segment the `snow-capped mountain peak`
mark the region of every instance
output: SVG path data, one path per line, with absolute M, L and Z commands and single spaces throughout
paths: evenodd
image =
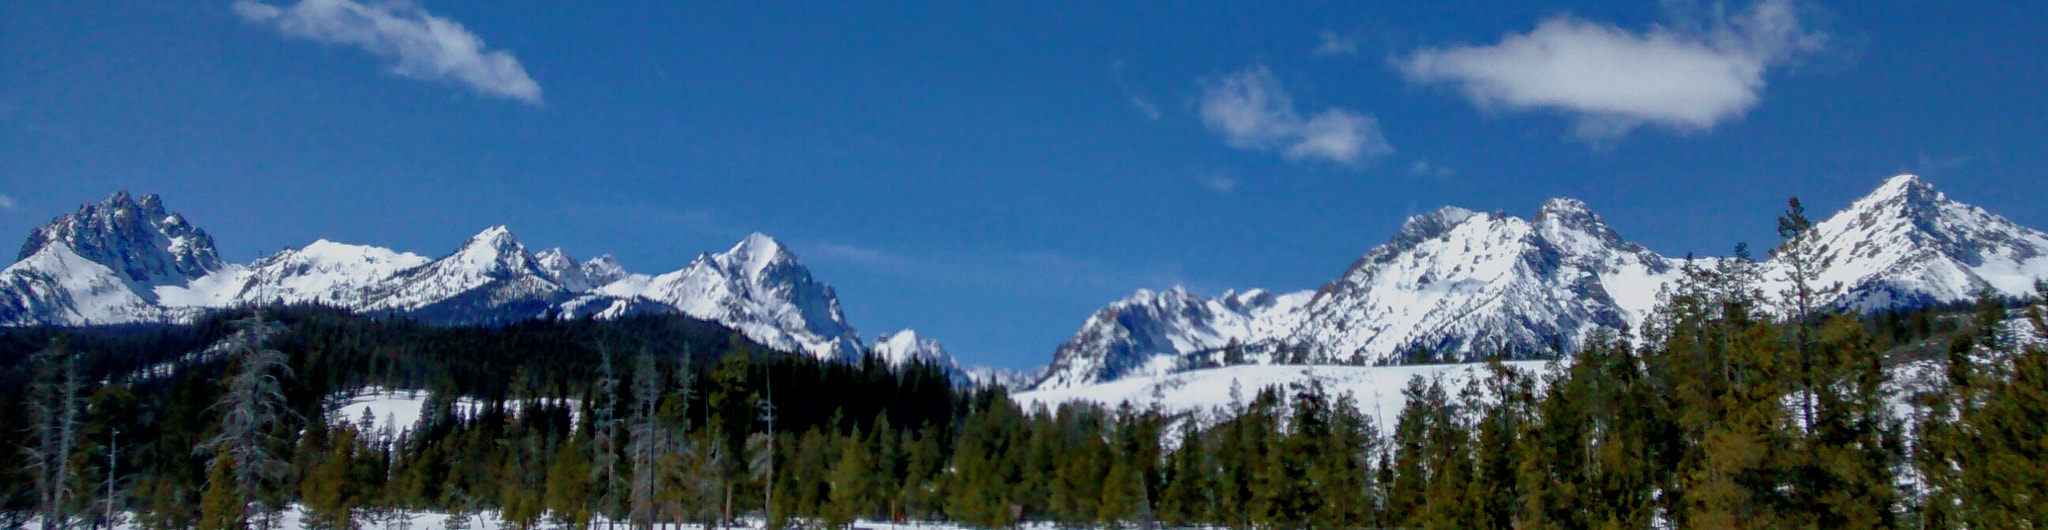
M 122 192 L 61 217 L 32 234 L 19 261 L 0 274 L 0 325 L 80 325 L 183 321 L 208 309 L 267 303 L 318 303 L 360 312 L 403 315 L 438 324 L 488 323 L 547 316 L 612 318 L 643 312 L 680 313 L 724 324 L 767 346 L 829 359 L 856 360 L 866 349 L 853 326 L 847 323 L 833 288 L 817 280 L 783 244 L 764 234 L 752 233 L 724 252 L 703 254 L 680 270 L 656 276 L 630 274 L 609 254 L 581 262 L 559 248 L 534 254 L 503 224 L 481 230 L 438 259 L 373 247 L 319 240 L 242 265 L 224 264 L 214 253 L 212 239 L 181 216 L 165 211 L 157 196 L 134 197 Z M 913 333 L 894 338 L 906 347 L 892 350 L 927 359 L 945 358 L 942 347 Z
M 602 254 L 582 263 L 579 267 L 582 274 L 590 281 L 593 286 L 603 286 L 620 280 L 628 276 L 627 271 L 620 265 L 615 257 L 609 254 Z
M 1076 334 L 1060 347 L 1045 373 L 1043 386 L 1060 387 L 1089 384 L 1134 375 L 1155 375 L 1193 367 L 1228 362 L 1245 362 L 1226 358 L 1232 346 L 1244 347 L 1280 336 L 1294 327 L 1301 308 L 1314 294 L 1308 291 L 1279 295 L 1262 290 L 1228 292 L 1214 299 L 1197 295 L 1178 285 L 1163 291 L 1140 289 L 1127 298 L 1112 303 L 1087 319 Z M 1269 356 L 1269 352 L 1249 355 Z
M 1844 290 L 1839 303 L 1860 310 L 1967 300 L 1986 288 L 2007 296 L 2024 296 L 2031 292 L 2033 282 L 2048 277 L 2048 234 L 2015 223 L 1977 207 L 1954 201 L 1914 174 L 1891 177 L 1874 192 L 1853 202 L 1849 207 L 1813 225 L 1826 267 L 1820 278 L 1821 285 L 1840 285 Z M 1766 271 L 1774 278 L 1785 277 L 1784 270 L 1774 263 Z
M 122 190 L 98 202 L 82 205 L 73 213 L 58 217 L 32 232 L 19 253 L 17 260 L 25 260 L 48 246 L 65 246 L 80 257 L 102 265 L 113 271 L 136 295 L 153 302 L 155 298 L 154 288 L 163 285 L 180 285 L 223 268 L 225 264 L 218 256 L 211 236 L 191 224 L 181 215 L 166 211 L 159 197 L 153 194 L 135 197 Z
M 521 273 L 538 270 L 533 257 L 505 225 L 498 225 L 486 229 L 473 236 L 452 255 L 448 259 L 454 259 L 476 271 L 487 272 Z
M 626 276 L 597 290 L 606 296 L 622 298 L 640 298 L 672 307 L 694 317 L 723 323 L 740 330 L 751 339 L 776 348 L 800 352 L 827 359 L 857 359 L 864 349 L 856 331 L 845 319 L 834 290 L 816 279 L 784 246 L 765 234 L 753 233 L 725 252 L 702 255 L 680 270 L 652 277 Z
M 372 311 L 408 312 L 428 316 L 431 320 L 455 322 L 484 322 L 538 316 L 565 294 L 566 290 L 547 275 L 524 245 L 505 226 L 493 226 L 471 237 L 450 255 L 401 272 L 370 295 L 373 300 L 366 309 Z
M 583 266 L 563 249 L 556 247 L 534 255 L 535 263 L 544 275 L 572 293 L 582 293 L 590 290 L 599 285 L 588 277 Z
M 952 363 L 951 358 L 938 341 L 918 335 L 917 331 L 906 329 L 893 334 L 883 334 L 878 336 L 870 349 L 871 354 L 890 365 L 901 365 L 914 361 L 920 361 L 930 363 Z
M 1582 200 L 1550 199 L 1529 220 L 1450 207 L 1412 217 L 1389 240 L 1365 253 L 1341 278 L 1324 286 L 1310 301 L 1280 320 L 1298 323 L 1284 332 L 1247 339 L 1243 363 L 1294 361 L 1353 363 L 1406 362 L 1413 353 L 1460 357 L 1483 353 L 1539 354 L 1557 343 L 1571 349 L 1592 327 L 1636 327 L 1654 310 L 1658 289 L 1679 275 L 1678 262 L 1624 239 Z M 2048 276 L 2048 235 L 1951 199 L 1920 177 L 1901 175 L 1886 180 L 1873 191 L 1813 227 L 1824 267 L 1819 284 L 1843 286 L 1836 303 L 1859 310 L 1965 301 L 1987 287 L 2007 296 L 2026 296 L 2034 282 Z M 1214 324 L 1183 297 L 1141 292 L 1095 313 L 1057 352 L 1041 390 L 1147 374 L 1190 363 L 1166 363 L 1166 359 L 1214 359 L 1201 342 L 1176 343 L 1165 338 L 1196 335 Z M 1787 279 L 1782 259 L 1764 263 L 1765 291 L 1775 295 Z
M 757 279 L 771 273 L 772 269 L 780 266 L 784 267 L 794 264 L 797 259 L 780 242 L 765 234 L 754 231 L 726 252 L 711 256 L 722 268 L 740 273 L 750 279 Z

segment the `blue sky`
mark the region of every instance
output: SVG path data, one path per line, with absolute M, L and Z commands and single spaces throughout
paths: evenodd
M 838 294 L 864 337 L 913 326 L 971 364 L 1037 365 L 1095 309 L 1140 287 L 1314 289 L 1393 233 L 1407 216 L 1448 205 L 1529 215 L 1549 196 L 1583 198 L 1625 236 L 1666 254 L 1722 253 L 1739 241 L 1771 242 L 1774 215 L 1789 194 L 1830 212 L 1897 172 L 1919 172 L 1952 196 L 2035 227 L 2048 227 L 2041 146 L 2048 144 L 2048 13 L 2014 2 L 1426 2 L 1422 3 L 1128 2 L 587 2 L 404 0 L 79 1 L 0 4 L 0 234 L 24 234 L 45 220 L 119 189 L 156 193 L 215 236 L 225 256 L 239 262 L 321 237 L 440 256 L 483 227 L 505 223 L 533 249 L 561 246 L 580 258 L 610 252 L 635 272 L 666 272 L 759 230 L 785 241 Z

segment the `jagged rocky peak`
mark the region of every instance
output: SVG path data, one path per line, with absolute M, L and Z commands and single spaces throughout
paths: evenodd
M 1485 214 L 1454 206 L 1447 206 L 1433 212 L 1414 216 L 1406 220 L 1396 239 L 1425 239 L 1439 236 L 1475 217 L 1483 217 Z
M 620 280 L 628 276 L 628 272 L 620 265 L 615 257 L 609 254 L 602 254 L 580 264 L 581 273 L 595 285 L 600 286 Z
M 498 225 L 486 229 L 473 236 L 443 261 L 454 261 L 474 270 L 513 274 L 539 272 L 540 268 L 526 248 L 506 226 Z
M 587 276 L 581 264 L 564 250 L 556 247 L 534 255 L 534 261 L 544 275 L 572 293 L 579 293 L 587 291 L 598 285 Z
M 556 273 L 574 269 L 580 269 L 580 263 L 563 249 L 556 247 L 534 254 L 535 261 L 541 266 L 543 270 L 552 273 Z
M 1571 198 L 1554 198 L 1545 202 L 1532 221 L 1545 236 L 1552 237 L 1569 234 L 1583 234 L 1592 236 L 1603 242 L 1617 245 L 1625 244 L 1618 234 L 1607 225 L 1604 220 L 1582 201 Z
M 25 259 L 53 245 L 65 246 L 81 257 L 108 267 L 139 295 L 154 300 L 153 288 L 160 285 L 179 285 L 225 267 L 210 236 L 178 214 L 166 211 L 160 198 L 153 194 L 135 197 L 122 190 L 96 203 L 82 205 L 73 213 L 58 217 L 32 232 L 20 251 L 17 260 Z
M 1217 299 L 1228 308 L 1238 311 L 1246 311 L 1270 307 L 1276 303 L 1278 299 L 1277 295 L 1265 289 L 1251 289 L 1243 292 L 1238 292 L 1234 290 L 1227 291 Z

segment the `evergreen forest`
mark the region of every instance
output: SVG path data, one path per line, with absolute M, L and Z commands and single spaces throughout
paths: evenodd
M 1975 306 L 1854 314 L 1804 304 L 1819 292 L 1762 293 L 1757 263 L 1738 258 L 1690 263 L 1642 330 L 1598 330 L 1575 352 L 1533 372 L 1488 362 L 1487 375 L 1465 386 L 1417 377 L 1402 390 L 1406 406 L 1383 419 L 1313 382 L 1248 390 L 1222 409 L 1187 411 L 1081 404 L 1023 409 L 1000 387 L 960 388 L 940 366 L 820 361 L 766 348 L 727 328 L 683 317 L 650 315 L 608 320 L 534 320 L 497 326 L 437 327 L 316 307 L 277 307 L 211 315 L 190 325 L 83 329 L 30 328 L 0 335 L 0 527 L 106 528 L 117 522 L 151 529 L 273 528 L 287 506 L 303 510 L 305 525 L 322 529 L 403 528 L 413 512 L 446 513 L 452 530 L 487 514 L 509 528 L 717 527 L 744 519 L 775 527 L 844 528 L 857 520 L 940 521 L 994 529 L 1034 521 L 1068 527 L 1377 528 L 2042 528 L 2048 525 L 2048 331 L 2042 301 L 1981 298 Z M 418 425 L 396 431 L 328 413 L 348 391 L 371 387 L 417 392 L 426 399 Z

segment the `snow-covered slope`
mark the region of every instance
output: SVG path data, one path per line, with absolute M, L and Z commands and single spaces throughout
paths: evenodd
M 65 245 L 49 245 L 0 271 L 0 325 L 15 326 L 46 324 L 73 326 L 161 321 L 169 317 L 168 313 L 138 296 L 118 273 L 107 267 L 78 255 Z
M 1177 289 L 1157 294 L 1147 291 L 1113 304 L 1088 319 L 1077 334 L 1059 348 L 1040 389 L 1055 389 L 1219 365 L 1289 363 L 1354 364 L 1399 364 L 1421 350 L 1441 357 L 1466 358 L 1482 352 L 1547 353 L 1555 340 L 1569 347 L 1595 326 L 1638 326 L 1655 304 L 1657 289 L 1676 274 L 1675 262 L 1624 240 L 1578 200 L 1556 199 L 1547 202 L 1532 220 L 1449 208 L 1411 218 L 1393 239 L 1364 255 L 1344 276 L 1316 291 L 1277 296 L 1258 290 L 1208 299 Z M 1242 356 L 1230 355 L 1232 341 L 1242 345 Z
M 1303 325 L 1284 342 L 1325 362 L 1376 364 L 1400 362 L 1419 352 L 1463 358 L 1492 351 L 1526 355 L 1550 352 L 1554 341 L 1572 348 L 1583 333 L 1597 326 L 1617 327 L 1638 325 L 1653 306 L 1658 286 L 1672 278 L 1676 268 L 1671 261 L 1621 239 L 1577 200 L 1559 199 L 1547 202 L 1532 220 L 1449 209 L 1412 220 L 1393 240 L 1367 254 L 1341 278 L 1327 286 L 1309 303 Z
M 1486 377 L 1488 368 L 1482 363 L 1372 367 L 1321 365 L 1246 365 L 1203 369 L 1169 374 L 1133 376 L 1101 383 L 1015 393 L 1012 398 L 1027 409 L 1041 404 L 1052 409 L 1065 402 L 1088 402 L 1112 408 L 1127 403 L 1141 409 L 1156 406 L 1166 412 L 1209 412 L 1230 407 L 1234 397 L 1240 405 L 1248 402 L 1262 389 L 1316 381 L 1334 396 L 1351 395 L 1364 414 L 1378 419 L 1380 432 L 1389 432 L 1404 403 L 1402 393 L 1412 377 L 1441 378 L 1449 394 L 1455 396 L 1468 384 Z M 1536 360 L 1504 363 L 1511 368 L 1531 374 L 1545 373 L 1550 363 Z
M 1292 362 L 1332 364 L 1404 363 L 1424 350 L 1436 357 L 1469 358 L 1478 353 L 1543 354 L 1560 345 L 1568 351 L 1594 327 L 1639 327 L 1655 306 L 1660 287 L 1678 278 L 1680 262 L 1626 241 L 1579 200 L 1553 198 L 1529 219 L 1450 208 L 1411 218 L 1393 238 L 1371 251 L 1302 304 L 1276 304 L 1274 311 L 1253 315 L 1215 309 L 1227 302 L 1170 291 L 1161 295 L 1145 291 L 1100 310 L 1057 350 L 1048 373 L 1036 388 L 1050 390 L 1222 364 Z M 2009 296 L 2028 296 L 2034 281 L 2048 277 L 2048 235 L 1946 197 L 1916 176 L 1904 175 L 1887 180 L 1872 193 L 1814 226 L 1828 261 L 1820 282 L 1844 287 L 1835 302 L 1859 310 L 1967 301 L 1987 287 Z M 1764 289 L 1773 295 L 1784 287 L 1784 265 L 1773 260 L 1763 265 Z M 1238 339 L 1245 346 L 1243 358 L 1217 358 L 1218 340 Z M 1265 333 L 1230 333 L 1247 320 Z
M 857 359 L 863 350 L 857 331 L 846 321 L 833 289 L 814 279 L 808 270 L 775 239 L 755 232 L 724 253 L 702 255 L 680 270 L 651 277 L 630 275 L 594 290 L 599 294 L 616 299 L 643 299 L 675 308 L 688 315 L 734 327 L 749 338 L 775 348 L 807 353 L 822 359 Z
M 164 306 L 184 306 L 219 308 L 261 303 L 314 303 L 346 308 L 365 308 L 374 303 L 380 287 L 400 272 L 426 264 L 430 260 L 421 256 L 378 247 L 346 244 L 320 239 L 300 248 L 289 248 L 245 266 L 231 265 L 183 286 L 162 286 L 155 289 Z
M 1300 308 L 1314 294 L 1307 291 L 1278 295 L 1262 290 L 1226 293 L 1216 298 L 1204 298 L 1177 287 L 1159 293 L 1142 289 L 1130 297 L 1110 304 L 1084 322 L 1080 331 L 1059 348 L 1045 374 L 1045 386 L 1060 387 L 1088 384 L 1137 375 L 1154 375 L 1225 362 L 1230 346 L 1267 343 L 1296 328 Z M 1266 352 L 1257 361 L 1270 361 L 1271 352 Z
M 1903 175 L 1889 179 L 1874 192 L 1814 226 L 1825 249 L 1824 259 L 1832 261 L 1820 277 L 1822 285 L 1839 283 L 1844 290 L 1840 303 L 1859 310 L 1963 301 L 1988 288 L 2006 296 L 2020 297 L 2032 294 L 2034 282 L 2048 275 L 2048 234 L 2015 223 L 1977 207 L 1956 202 L 1914 175 Z M 1783 277 L 1785 268 L 1773 263 L 1767 270 L 1770 278 Z
M 371 291 L 370 304 L 362 309 L 367 311 L 405 313 L 440 322 L 489 322 L 541 316 L 568 292 L 548 278 L 534 258 L 506 227 L 496 225 L 472 237 L 450 255 L 401 272 Z

